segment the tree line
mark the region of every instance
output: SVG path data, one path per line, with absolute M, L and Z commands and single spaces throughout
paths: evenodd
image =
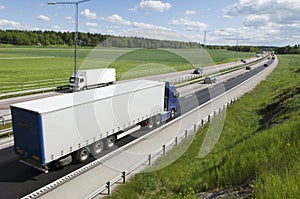
M 289 46 L 289 45 L 284 47 L 280 47 L 275 49 L 275 53 L 278 54 L 300 54 L 300 44 L 297 44 L 293 46 Z
M 197 48 L 201 47 L 201 44 L 196 42 L 184 42 L 152 39 L 135 37 L 124 37 L 118 36 L 104 35 L 97 33 L 86 33 L 78 32 L 78 46 L 88 46 L 93 47 L 97 46 L 110 47 L 137 48 Z M 32 31 L 10 30 L 0 30 L 0 44 L 25 45 L 36 45 L 43 46 L 62 45 L 71 46 L 75 45 L 75 32 L 67 32 L 45 31 Z
M 10 30 L 0 30 L 0 44 L 25 45 L 38 45 L 42 46 L 61 45 L 65 45 L 70 46 L 75 44 L 75 32 L 66 32 L 44 31 L 32 31 Z M 105 40 L 109 35 L 94 34 L 90 33 L 80 33 L 79 31 L 78 36 L 79 44 L 86 46 L 96 46 L 100 42 Z
M 173 48 L 177 49 L 186 48 L 197 48 L 204 47 L 203 45 L 197 42 L 185 42 L 164 40 L 160 40 L 136 37 L 125 37 L 117 36 L 105 35 L 98 33 L 88 33 L 78 32 L 78 45 L 81 46 L 93 47 L 97 46 L 110 47 L 133 48 Z M 35 46 L 33 45 L 44 46 L 56 46 L 60 45 L 65 46 L 75 46 L 75 33 L 73 32 L 40 31 L 42 30 L 35 31 L 13 30 L 0 30 L 0 44 L 22 45 Z M 274 47 L 270 48 L 266 47 L 250 46 L 226 46 L 208 45 L 204 48 L 213 49 L 222 49 L 245 52 L 260 52 L 264 49 L 271 50 L 278 54 L 300 54 L 300 44 L 294 46 L 278 47 Z

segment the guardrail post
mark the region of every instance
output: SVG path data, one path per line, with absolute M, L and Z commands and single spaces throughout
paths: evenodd
M 110 195 L 111 191 L 110 181 L 109 180 L 106 184 L 106 185 L 108 191 L 108 195 Z
M 175 140 L 175 146 L 179 145 L 178 144 L 178 137 L 176 135 Z
M 125 184 L 126 180 L 126 173 L 127 172 L 123 171 L 121 176 L 123 180 L 123 184 Z
M 216 115 L 216 111 L 214 111 L 214 118 Z
M 221 112 L 221 106 L 219 109 L 219 115 Z
M 2 125 L 4 126 L 5 125 L 4 122 L 5 121 L 3 117 L 2 116 L 0 117 Z
M 212 116 L 208 115 L 208 121 L 209 123 L 211 118 L 210 117 Z
M 202 118 L 201 122 L 201 126 L 204 126 L 204 120 Z
M 166 152 L 166 145 L 164 145 L 162 146 L 163 154 L 164 156 Z
M 148 164 L 151 165 L 151 154 L 149 154 L 148 157 L 148 162 L 149 160 Z
M 185 134 L 185 138 L 187 138 L 188 129 L 187 131 L 186 129 Z
M 198 131 L 197 130 L 197 124 L 194 124 L 194 132 Z

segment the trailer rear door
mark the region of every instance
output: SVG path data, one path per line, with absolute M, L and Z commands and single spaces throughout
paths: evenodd
M 14 140 L 15 144 L 14 147 L 17 154 L 26 159 L 30 159 L 38 162 L 43 165 L 44 163 L 43 140 L 41 120 L 41 116 L 37 113 L 22 109 L 15 107 L 11 107 L 13 122 Z

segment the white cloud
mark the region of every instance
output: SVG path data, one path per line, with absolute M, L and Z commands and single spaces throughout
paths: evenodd
M 114 23 L 116 23 L 122 25 L 127 25 L 125 26 L 131 25 L 131 22 L 122 18 L 122 17 L 117 14 L 114 14 L 110 16 L 107 18 L 107 21 Z
M 271 25 L 270 20 L 270 16 L 268 15 L 248 15 L 245 17 L 244 24 L 246 27 L 250 27 L 265 26 L 267 26 Z
M 197 31 L 201 31 L 207 29 L 208 26 L 206 24 L 199 21 L 193 21 L 187 18 L 183 18 L 179 19 L 174 19 L 168 24 L 173 25 L 180 25 L 185 27 L 187 29 L 185 30 Z
M 186 10 L 185 13 L 186 16 L 190 15 L 194 15 L 198 13 L 197 12 L 192 10 Z
M 162 12 L 169 9 L 173 6 L 169 3 L 165 3 L 161 1 L 155 0 L 142 0 L 140 3 L 133 8 L 129 9 L 129 11 L 146 10 L 152 10 Z
M 97 17 L 96 13 L 91 12 L 89 9 L 85 9 L 81 12 L 81 16 L 84 18 L 92 19 L 96 19 Z
M 60 31 L 64 29 L 62 27 L 58 25 L 54 25 L 53 27 L 52 25 L 52 29 L 57 30 L 55 31 Z
M 223 9 L 224 17 L 243 17 L 243 22 L 244 28 L 249 28 L 246 34 L 251 36 L 255 41 L 260 41 L 265 43 L 269 41 L 276 41 L 279 45 L 280 41 L 282 44 L 287 42 L 294 43 L 294 42 L 298 43 L 293 36 L 295 32 L 300 32 L 300 0 L 237 0 L 234 4 L 230 5 Z
M 1 5 L 0 6 L 0 10 L 4 10 L 5 8 L 5 6 Z
M 244 16 L 253 15 L 265 17 L 267 14 L 269 17 L 269 21 L 271 22 L 285 24 L 289 24 L 300 23 L 300 0 L 240 0 L 236 3 L 228 6 L 223 10 L 224 16 L 231 17 L 240 16 Z
M 286 38 L 281 37 L 282 33 L 283 32 L 279 29 L 271 27 L 265 26 L 267 27 L 251 28 L 253 27 L 231 28 L 227 28 L 223 31 L 208 31 L 207 34 L 207 43 L 212 44 L 218 44 L 220 43 L 230 45 L 277 45 L 281 43 L 286 43 Z M 277 44 L 273 44 L 276 39 Z M 201 42 L 201 35 L 199 38 Z M 202 38 L 203 40 L 203 35 Z
M 39 20 L 44 21 L 49 21 L 50 19 L 50 18 L 44 15 L 40 15 L 36 18 Z
M 74 19 L 70 16 L 68 16 L 64 18 L 68 21 L 72 21 Z
M 85 26 L 95 28 L 100 26 L 96 23 L 87 22 L 86 21 Z
M 111 23 L 117 24 L 118 25 L 127 26 L 131 26 L 137 28 L 151 28 L 168 29 L 164 27 L 151 24 L 144 23 L 142 22 L 130 21 L 125 19 L 121 16 L 117 14 L 114 14 L 106 18 L 101 18 L 101 20 L 107 21 Z
M 11 21 L 4 19 L 0 19 L 0 27 L 5 28 L 3 29 L 8 28 L 20 28 L 21 24 L 19 22 Z

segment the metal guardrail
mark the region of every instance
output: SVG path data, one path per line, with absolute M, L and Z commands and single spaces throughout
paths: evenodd
M 1 116 L 0 117 L 0 123 L 3 127 L 6 123 L 10 123 L 12 121 L 11 116 L 11 114 L 6 114 Z
M 238 98 L 236 98 L 228 102 L 221 107 L 210 114 L 199 122 L 195 124 L 168 142 L 154 152 L 150 154 L 130 168 L 124 171 L 119 175 L 109 181 L 107 181 L 105 185 L 102 186 L 86 197 L 84 198 L 87 199 L 91 199 L 93 198 L 107 190 L 107 195 L 111 195 L 111 187 L 115 184 L 120 183 L 121 179 L 123 184 L 127 183 L 126 182 L 126 177 L 143 165 L 151 166 L 152 164 L 152 159 L 156 156 L 161 155 L 165 155 L 167 151 L 167 147 L 173 147 L 177 146 L 181 139 L 182 140 L 188 138 L 188 134 L 196 133 L 199 128 L 204 126 L 205 124 L 210 122 L 213 118 L 220 114 L 223 110 L 227 109 L 231 104 L 238 100 Z
M 54 89 L 58 86 L 66 84 L 69 81 L 65 78 L 53 78 L 55 79 L 50 79 L 34 81 L 22 82 L 0 82 L 0 98 L 6 97 L 14 95 L 20 95 L 35 92 L 43 92 Z
M 13 129 L 12 128 L 8 128 L 6 129 L 0 130 L 0 136 L 9 135 L 10 137 L 10 133 L 14 132 L 13 131 Z
M 177 146 L 180 141 L 188 137 L 189 134 L 194 133 L 201 127 L 205 125 L 206 123 L 211 121 L 211 119 L 219 114 L 233 103 L 239 99 L 235 98 L 225 104 L 217 110 L 213 112 L 203 119 L 171 140 L 160 148 L 155 151 L 147 156 L 143 159 L 114 178 L 108 181 L 102 186 L 86 197 L 84 198 L 88 199 L 93 198 L 107 190 L 107 195 L 111 195 L 111 187 L 115 184 L 122 180 L 123 183 L 126 183 L 126 177 L 139 168 L 143 165 L 152 165 L 153 158 L 159 155 L 165 155 L 167 151 L 167 147 L 172 147 Z M 31 199 L 40 197 L 45 194 L 80 175 L 86 172 L 103 163 L 104 161 L 121 152 L 125 149 L 138 142 L 146 137 L 151 135 L 146 134 L 138 139 L 131 142 L 129 144 L 117 149 L 114 151 L 100 158 L 69 174 L 31 193 L 21 198 L 24 199 Z M 170 123 L 166 124 L 170 126 Z
M 229 73 L 234 71 L 239 70 L 245 67 L 246 66 L 251 66 L 263 61 L 267 58 L 265 57 L 263 57 L 261 58 L 248 63 L 243 63 L 235 65 L 219 71 L 214 71 L 204 72 L 201 74 L 191 74 L 174 79 L 173 79 L 169 81 L 179 87 L 184 86 L 188 84 L 193 83 L 204 80 L 204 77 L 209 75 L 218 76 Z

